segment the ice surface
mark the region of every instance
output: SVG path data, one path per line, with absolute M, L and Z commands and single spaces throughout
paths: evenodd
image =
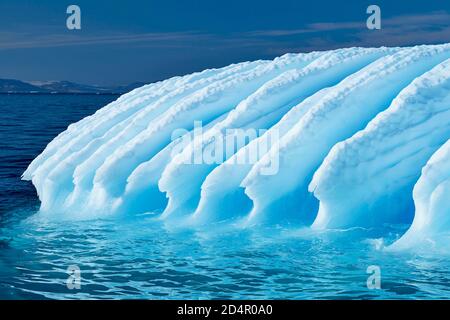
M 308 191 L 308 186 L 314 173 L 330 150 L 335 144 L 349 137 L 366 126 L 368 122 L 380 112 L 387 108 L 400 91 L 413 80 L 440 62 L 450 57 L 450 47 L 418 47 L 407 49 L 379 59 L 375 62 L 345 79 L 333 88 L 290 129 L 288 133 L 279 140 L 277 145 L 255 165 L 242 183 L 246 193 L 253 202 L 253 207 L 249 217 L 250 221 L 271 220 L 286 220 L 308 225 L 312 223 L 316 215 L 318 201 Z M 280 169 L 276 175 L 261 175 L 261 168 L 274 161 L 278 161 Z
M 152 214 L 170 223 L 203 224 L 226 219 L 237 220 L 248 226 L 260 223 L 310 225 L 319 229 L 361 226 L 379 226 L 386 223 L 412 224 L 410 229 L 392 248 L 409 247 L 447 231 L 449 227 L 450 145 L 445 143 L 450 137 L 450 44 L 401 48 L 352 48 L 302 54 L 288 54 L 270 61 L 245 62 L 170 79 L 136 89 L 69 127 L 52 141 L 23 174 L 23 180 L 32 180 L 41 201 L 41 214 L 66 219 L 87 219 L 108 216 L 129 216 Z M 251 133 L 236 148 L 217 155 L 236 129 Z M 215 161 L 191 163 L 199 155 L 208 156 Z M 203 133 L 200 139 L 195 139 L 199 122 Z
M 450 131 L 450 60 L 446 60 L 428 72 L 417 78 L 398 95 L 387 110 L 377 115 L 366 128 L 345 141 L 336 144 L 315 173 L 310 189 L 320 201 L 320 210 L 313 227 L 322 228 L 328 227 L 335 228 L 362 226 L 376 226 L 385 223 L 410 223 L 414 213 L 412 199 L 412 190 L 419 176 L 422 168 L 433 153 L 448 139 Z
M 178 158 L 190 158 L 194 152 L 210 153 L 208 150 L 214 149 L 218 143 L 223 143 L 213 139 L 219 131 L 223 136 L 222 140 L 226 139 L 225 128 L 245 128 L 268 129 L 283 116 L 276 110 L 281 110 L 285 113 L 299 102 L 323 88 L 335 84 L 340 80 L 383 55 L 389 50 L 383 49 L 349 49 L 334 51 L 321 56 L 303 68 L 298 68 L 287 71 L 265 84 L 242 102 L 222 121 L 214 127 L 200 144 L 188 146 L 184 152 L 176 157 L 173 162 L 169 164 L 163 174 L 159 187 L 169 195 L 169 205 L 166 211 L 166 216 L 175 211 L 179 214 L 181 206 L 184 210 L 195 210 L 199 201 L 201 183 L 217 164 L 209 164 L 192 166 L 183 164 L 183 160 Z M 184 187 L 189 182 L 189 189 Z
M 416 210 L 414 220 L 410 228 L 403 237 L 391 246 L 391 249 L 396 250 L 413 247 L 425 243 L 429 243 L 433 246 L 448 248 L 448 244 L 450 239 L 450 157 L 450 140 L 448 140 L 431 158 L 422 170 L 421 176 L 414 188 L 413 195 Z M 447 77 L 450 76 L 447 72 Z M 447 99 L 447 106 L 449 105 Z

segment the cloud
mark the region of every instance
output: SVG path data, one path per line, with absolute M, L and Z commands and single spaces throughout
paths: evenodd
M 178 43 L 203 40 L 207 40 L 209 35 L 193 32 L 166 32 L 144 33 L 136 34 L 118 33 L 106 35 L 85 35 L 77 31 L 68 31 L 67 32 L 54 34 L 43 35 L 26 33 L 4 32 L 0 32 L 0 50 L 35 48 L 62 47 L 73 46 L 98 45 L 130 44 L 141 43 L 153 44 L 155 46 L 168 45 Z
M 299 29 L 258 30 L 245 33 L 248 36 L 262 36 L 275 37 L 314 33 L 329 31 L 357 30 L 366 28 L 366 20 L 362 21 L 338 22 L 323 22 L 308 24 L 303 28 Z M 450 13 L 439 11 L 418 15 L 405 15 L 382 19 L 382 24 L 384 28 L 404 28 L 406 27 L 419 29 L 420 28 L 434 26 L 448 26 L 450 19 Z
M 277 48 L 271 48 L 271 53 L 278 54 L 285 52 L 331 49 L 339 47 L 358 46 L 398 46 L 450 42 L 450 14 L 446 12 L 441 11 L 422 14 L 397 16 L 388 18 L 382 18 L 382 30 L 368 30 L 364 21 L 332 22 L 324 22 L 309 24 L 303 28 L 297 29 L 261 30 L 248 32 L 244 35 L 251 38 L 264 38 L 273 40 L 277 39 L 285 41 L 284 45 Z

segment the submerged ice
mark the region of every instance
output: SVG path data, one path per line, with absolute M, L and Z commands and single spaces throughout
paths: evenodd
M 23 179 L 32 181 L 41 201 L 41 213 L 51 217 L 72 219 L 151 214 L 170 223 L 201 225 L 229 219 L 243 226 L 286 223 L 321 229 L 333 228 L 376 227 L 385 224 L 410 224 L 410 228 L 391 248 L 409 248 L 425 241 L 442 242 L 450 230 L 450 62 L 450 44 L 401 48 L 352 48 L 302 54 L 288 54 L 270 61 L 246 62 L 174 78 L 144 86 L 124 95 L 92 115 L 70 126 L 52 141 L 23 174 Z M 226 143 L 234 139 L 236 130 L 249 133 L 232 150 Z M 199 139 L 196 125 L 200 122 L 202 133 Z M 215 161 L 203 161 L 207 155 Z

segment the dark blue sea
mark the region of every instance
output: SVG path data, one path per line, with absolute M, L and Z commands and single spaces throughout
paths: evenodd
M 20 180 L 21 175 L 31 161 L 43 150 L 47 143 L 70 124 L 94 112 L 118 97 L 111 95 L 13 95 L 1 94 L 0 99 L 0 299 L 269 299 L 450 299 L 450 264 L 448 256 L 432 252 L 422 253 L 413 252 L 390 253 L 383 250 L 384 246 L 401 235 L 408 226 L 387 226 L 382 230 L 353 229 L 328 231 L 314 234 L 306 229 L 282 227 L 277 225 L 246 230 L 218 225 L 196 230 L 167 229 L 163 224 L 142 218 L 62 222 L 46 221 L 35 215 L 39 208 L 39 201 L 31 183 Z M 372 271 L 375 267 L 380 285 L 373 287 Z

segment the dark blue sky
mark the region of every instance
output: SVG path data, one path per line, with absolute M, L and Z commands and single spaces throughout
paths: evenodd
M 298 52 L 352 46 L 387 46 L 450 42 L 450 0 L 391 0 L 387 1 L 317 0 L 304 1 L 294 0 L 260 0 L 256 1 L 234 0 L 129 0 L 125 1 L 103 0 L 27 0 L 2 0 L 0 4 L 0 78 L 13 78 L 25 80 L 65 80 L 93 84 L 124 84 L 139 81 L 148 82 L 213 67 L 219 67 L 234 62 L 274 57 L 289 52 Z M 66 29 L 66 7 L 71 4 L 79 5 L 82 13 L 82 29 L 73 31 Z M 367 30 L 366 25 L 366 9 L 371 3 L 381 6 L 382 30 Z

